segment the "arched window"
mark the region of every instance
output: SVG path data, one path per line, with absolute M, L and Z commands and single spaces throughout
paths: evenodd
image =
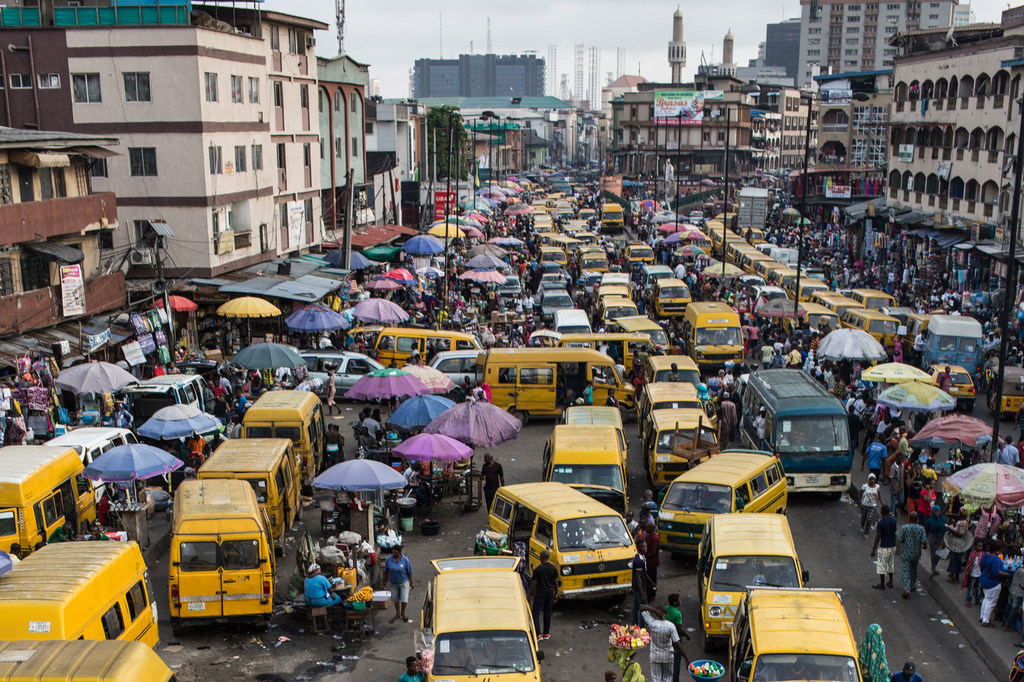
M 956 76 L 950 77 L 950 81 L 948 93 L 948 97 L 952 99 L 958 97 L 959 93 L 959 82 Z
M 922 127 L 923 128 L 918 129 L 916 138 L 915 143 L 918 146 L 926 146 L 928 143 L 928 132 L 926 128 Z
M 927 80 L 922 83 L 921 89 L 921 95 L 922 99 L 931 99 L 933 95 L 934 91 L 934 85 L 931 80 Z
M 982 143 L 984 139 L 984 131 L 979 127 L 972 130 L 969 140 L 969 149 L 979 149 L 982 147 Z
M 950 184 L 950 189 L 949 193 L 951 198 L 958 199 L 964 199 L 965 188 L 964 181 L 959 177 L 954 177 Z
M 936 82 L 935 95 L 935 99 L 943 99 L 947 96 L 948 90 L 948 83 L 945 78 L 941 78 Z
M 988 204 L 992 204 L 996 202 L 999 192 L 999 188 L 996 182 L 990 180 L 985 182 L 983 186 L 982 185 L 981 198 L 982 202 Z
M 960 97 L 970 97 L 974 91 L 974 79 L 971 75 L 966 75 L 960 79 Z
M 943 146 L 950 149 L 953 145 L 953 127 L 947 127 L 944 132 L 943 141 Z
M 933 174 L 928 175 L 927 179 L 926 188 L 926 193 L 930 195 L 934 195 L 939 193 L 939 180 L 938 175 L 933 173 Z
M 914 176 L 913 184 L 913 188 L 915 192 L 924 192 L 926 188 L 926 178 L 925 173 L 919 172 Z
M 909 171 L 904 171 L 901 181 L 900 189 L 906 190 L 910 190 L 913 185 L 913 174 Z
M 334 98 L 334 111 L 338 112 L 342 111 L 344 96 L 340 90 L 335 93 Z
M 937 148 L 942 146 L 942 140 L 943 136 L 940 128 L 933 128 L 930 133 L 929 146 Z
M 895 101 L 900 102 L 907 100 L 908 86 L 906 83 L 901 81 L 897 85 L 895 89 Z
M 960 149 L 966 148 L 968 145 L 970 136 L 966 128 L 960 127 L 956 129 L 954 141 L 954 147 Z
M 998 126 L 994 126 L 988 130 L 986 137 L 986 148 L 991 151 L 999 151 L 1002 147 L 1004 141 L 1003 130 Z
M 984 97 L 989 94 L 990 79 L 988 75 L 982 72 L 978 77 L 975 83 L 975 96 Z
M 972 177 L 967 183 L 965 187 L 965 199 L 969 201 L 977 201 L 980 193 L 980 183 Z
M 897 170 L 892 170 L 889 175 L 889 183 L 890 187 L 900 188 L 901 180 L 901 173 Z

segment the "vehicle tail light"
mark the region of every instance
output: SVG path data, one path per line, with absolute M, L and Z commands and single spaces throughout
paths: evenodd
M 180 601 L 179 588 L 177 584 L 170 584 L 170 596 L 172 602 L 176 602 Z
M 269 598 L 271 594 L 271 582 L 268 580 L 263 580 L 263 594 L 265 598 Z

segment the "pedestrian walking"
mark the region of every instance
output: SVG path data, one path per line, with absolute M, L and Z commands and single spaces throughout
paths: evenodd
M 1008 597 L 1003 615 L 1004 630 L 1008 631 L 1014 629 L 1018 615 L 1021 610 L 1022 601 L 1024 601 L 1024 565 L 1019 565 L 1014 571 L 1011 578 L 1008 590 Z
M 939 561 L 948 556 L 949 552 L 944 546 L 944 537 L 946 530 L 946 519 L 939 506 L 935 505 L 931 509 L 931 513 L 924 522 L 927 543 L 929 548 L 931 573 L 933 577 L 938 574 L 937 567 Z
M 692 639 L 683 626 L 680 606 L 680 597 L 678 593 L 673 593 L 668 596 L 665 614 L 665 619 L 676 627 L 677 632 L 680 637 L 684 637 L 688 640 Z M 674 650 L 673 666 L 672 673 L 672 682 L 679 682 L 681 670 L 681 665 L 686 655 L 680 650 Z
M 911 512 L 908 517 L 908 522 L 899 528 L 897 535 L 897 543 L 903 544 L 900 550 L 901 568 L 904 590 L 902 597 L 908 599 L 912 591 L 916 590 L 918 563 L 926 544 L 926 536 L 924 528 L 918 522 L 918 516 L 916 512 Z
M 533 572 L 530 584 L 529 593 L 532 599 L 531 610 L 538 641 L 550 639 L 551 614 L 554 603 L 557 599 L 557 592 L 561 584 L 560 577 L 554 565 L 550 563 L 550 551 L 542 550 L 539 556 L 540 562 Z
M 870 624 L 867 629 L 865 636 L 858 648 L 858 662 L 864 682 L 888 682 L 890 678 L 890 671 L 887 663 L 885 645 L 882 636 L 882 628 L 877 624 Z
M 676 627 L 665 619 L 665 612 L 658 608 L 646 605 L 640 607 L 643 620 L 650 635 L 650 682 L 671 682 L 674 656 L 674 651 L 685 657 L 680 639 Z
M 1000 578 L 1009 577 L 1007 572 L 1003 570 L 1003 562 L 1001 558 L 992 552 L 993 546 L 990 540 L 980 561 L 981 574 L 979 578 L 979 584 L 984 595 L 981 606 L 980 619 L 982 627 L 991 627 L 990 621 L 1001 591 L 1002 586 Z
M 656 585 L 658 580 L 657 575 L 660 564 L 660 537 L 658 533 L 657 527 L 654 522 L 648 522 L 646 528 L 646 544 L 647 550 L 645 556 L 647 567 L 647 574 L 651 583 Z
M 410 560 L 404 556 L 401 545 L 396 545 L 391 550 L 391 554 L 384 563 L 382 580 L 387 582 L 394 600 L 395 614 L 388 622 L 393 623 L 399 619 L 407 623 L 411 622 L 406 613 L 410 590 L 414 587 L 413 576 L 413 571 Z
M 424 682 L 426 679 L 426 673 L 420 669 L 420 660 L 415 656 L 408 656 L 406 659 L 406 672 L 398 678 L 397 682 Z
M 640 607 L 646 604 L 657 588 L 650 580 L 646 567 L 646 542 L 642 540 L 636 543 L 637 551 L 632 562 L 632 584 L 633 602 L 632 625 L 640 625 Z
M 860 509 L 861 507 L 860 529 L 865 537 L 869 536 L 872 518 L 880 500 L 880 488 L 877 484 L 877 476 L 872 472 L 868 477 L 867 482 L 861 486 Z
M 980 605 L 982 601 L 982 594 L 979 581 L 982 573 L 980 561 L 984 554 L 984 540 L 976 538 L 972 549 L 964 565 L 961 583 L 961 588 L 966 590 L 964 605 L 970 607 L 973 597 L 975 605 Z
M 336 408 L 340 415 L 341 411 L 340 405 L 335 404 L 336 391 L 335 374 L 333 367 L 327 372 L 326 387 L 326 406 L 328 415 L 334 414 L 333 413 Z
M 505 482 L 502 464 L 495 461 L 491 453 L 484 454 L 484 463 L 481 468 L 481 472 L 484 484 L 483 489 L 485 498 L 486 508 L 489 512 L 491 508 L 494 497 L 498 488 L 504 486 Z
M 872 557 L 876 557 L 876 571 L 879 577 L 879 584 L 871 586 L 875 589 L 885 590 L 886 586 L 893 588 L 893 580 L 896 546 L 897 524 L 895 517 L 891 515 L 888 505 L 881 505 L 881 518 L 876 527 L 876 532 L 871 554 Z

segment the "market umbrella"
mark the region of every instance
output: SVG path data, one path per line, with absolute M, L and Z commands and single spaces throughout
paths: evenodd
M 6 552 L 0 550 L 0 577 L 10 572 L 13 568 L 13 562 L 10 555 Z
M 706 255 L 706 251 L 699 247 L 689 244 L 688 244 L 676 250 L 676 253 L 685 257 L 693 257 Z
M 220 429 L 221 424 L 216 418 L 193 405 L 187 404 L 176 404 L 167 406 L 156 411 L 153 416 L 141 425 L 137 431 L 140 436 L 157 440 L 172 440 L 198 434 L 211 433 Z
M 934 412 L 954 409 L 956 405 L 956 400 L 946 392 L 931 384 L 927 384 L 917 381 L 908 381 L 890 387 L 880 393 L 876 399 L 879 404 L 905 411 L 914 412 Z
M 421 429 L 446 410 L 456 404 L 452 401 L 439 395 L 425 394 L 406 399 L 398 406 L 388 419 L 389 425 L 399 427 L 410 431 Z
M 514 204 L 505 209 L 505 215 L 510 216 L 518 216 L 527 215 L 533 213 L 535 209 L 530 204 Z
M 409 270 L 402 268 L 395 268 L 384 273 L 383 272 L 382 277 L 402 282 L 411 282 L 415 280 L 415 278 Z
M 426 235 L 419 235 L 411 238 L 402 245 L 402 249 L 407 253 L 413 255 L 433 255 L 445 252 L 444 245 L 432 236 Z
M 859 329 L 837 329 L 828 333 L 820 342 L 816 355 L 825 359 L 836 360 L 846 359 L 864 361 L 884 361 L 889 359 L 884 347 L 868 333 Z
M 688 231 L 693 227 L 686 223 L 666 222 L 659 225 L 656 229 L 660 232 L 669 234 L 677 232 Z
M 364 269 L 372 266 L 376 264 L 359 252 L 351 252 L 350 257 L 350 269 L 355 270 Z M 329 253 L 324 258 L 328 265 L 335 268 L 344 268 L 344 251 L 340 249 Z
M 114 447 L 93 460 L 84 470 L 83 476 L 91 480 L 110 482 L 126 482 L 151 478 L 169 473 L 183 466 L 183 461 L 159 448 L 139 443 L 133 443 Z
M 785 217 L 796 218 L 800 216 L 800 212 L 794 208 L 788 208 L 782 211 L 782 215 Z
M 925 372 L 908 364 L 892 362 L 876 365 L 862 372 L 861 379 L 865 381 L 895 384 L 910 381 L 931 381 L 931 376 Z
M 353 459 L 336 464 L 324 471 L 313 480 L 313 488 L 322 489 L 352 491 L 374 491 L 383 489 L 387 490 L 405 488 L 406 480 L 404 476 L 386 464 L 368 459 Z
M 225 317 L 254 318 L 273 317 L 281 314 L 281 310 L 271 303 L 261 298 L 249 296 L 245 296 L 230 300 L 218 308 L 217 313 Z
M 710 187 L 715 187 L 716 183 L 712 180 L 707 178 L 701 180 L 700 184 L 703 186 Z
M 677 222 L 677 214 L 674 212 L 665 211 L 667 212 L 660 213 L 656 215 L 652 218 L 652 222 L 656 224 L 667 223 L 672 223 Z
M 776 298 L 772 300 L 764 302 L 756 307 L 755 314 L 762 317 L 777 319 L 780 318 L 793 318 L 794 302 L 786 298 Z M 806 313 L 806 309 L 799 305 L 798 317 Z
M 968 467 L 946 478 L 943 483 L 943 490 L 951 495 L 960 495 L 964 503 L 989 507 L 994 502 L 1005 508 L 1016 508 L 1024 504 L 1024 469 L 993 463 L 983 463 Z
M 427 394 L 431 392 L 419 379 L 400 369 L 384 368 L 360 377 L 345 394 L 346 398 L 365 401 Z
M 470 458 L 473 454 L 473 448 L 455 439 L 445 435 L 432 433 L 422 433 L 411 437 L 394 448 L 392 452 L 408 460 L 431 461 L 460 461 Z
M 960 414 L 952 414 L 932 419 L 916 433 L 911 441 L 911 445 L 920 446 L 925 443 L 929 445 L 944 444 L 955 444 L 959 443 L 975 447 L 991 441 L 992 426 L 974 417 Z
M 398 290 L 403 288 L 403 284 L 396 280 L 384 277 L 378 277 L 372 279 L 365 284 L 364 284 L 363 288 L 369 291 L 391 291 Z
M 371 298 L 360 302 L 352 308 L 352 315 L 358 320 L 365 323 L 388 324 L 400 323 L 409 320 L 409 315 L 400 306 L 388 300 L 379 298 Z
M 197 304 L 184 296 L 174 295 L 169 295 L 168 298 L 171 310 L 178 312 L 187 312 L 197 310 L 198 306 Z M 159 307 L 163 307 L 163 303 L 162 299 L 158 299 L 157 304 Z
M 508 254 L 506 250 L 496 245 L 487 243 L 475 246 L 468 251 L 468 255 L 472 258 L 478 255 L 488 255 L 497 258 L 502 258 Z
M 658 206 L 655 201 L 650 199 L 646 199 L 639 203 L 639 207 L 640 211 L 644 213 L 653 214 L 657 210 Z
M 480 283 L 494 283 L 501 284 L 505 282 L 507 278 L 503 275 L 495 270 L 489 269 L 473 269 L 465 272 L 459 275 L 459 279 L 474 281 Z
M 453 239 L 463 237 L 463 232 L 461 227 L 453 222 L 449 223 L 443 223 L 433 227 L 428 230 L 428 234 L 437 236 L 442 238 Z
M 707 259 L 708 263 L 703 271 L 704 276 L 711 278 L 734 277 L 746 274 L 741 268 L 733 264 L 725 264 L 723 270 L 723 263 L 714 259 Z
M 470 400 L 456 405 L 446 411 L 425 427 L 424 431 L 428 433 L 442 433 L 473 447 L 491 448 L 516 438 L 522 426 L 521 422 L 506 411 L 488 402 Z
M 483 224 L 489 223 L 490 219 L 482 213 L 476 212 L 467 213 L 467 216 L 472 219 Z
M 446 375 L 435 368 L 423 365 L 412 365 L 408 364 L 403 367 L 404 371 L 420 380 L 433 394 L 444 394 L 452 390 L 455 386 L 454 382 Z
M 466 225 L 461 227 L 466 237 L 477 239 L 483 239 L 485 236 L 481 230 L 474 226 Z
M 525 245 L 524 241 L 514 237 L 504 236 L 506 237 L 496 237 L 488 240 L 488 243 L 496 245 L 500 247 L 520 247 Z
M 443 273 L 442 271 L 436 268 L 429 266 L 419 268 L 415 270 L 416 274 L 424 277 L 433 278 L 440 277 Z
M 315 304 L 306 308 L 298 310 L 285 319 L 286 326 L 290 329 L 303 332 L 317 332 L 341 329 L 347 329 L 351 326 L 348 320 L 341 314 L 321 304 Z
M 113 393 L 130 384 L 138 383 L 137 379 L 128 372 L 114 364 L 100 361 L 80 364 L 63 370 L 57 374 L 54 380 L 56 387 L 79 395 Z
M 480 254 L 473 257 L 464 264 L 468 269 L 505 269 L 509 267 L 508 263 L 498 258 L 484 254 Z
M 295 368 L 306 366 L 305 360 L 291 346 L 275 343 L 256 343 L 242 349 L 231 359 L 231 363 L 247 369 L 274 369 L 282 367 Z

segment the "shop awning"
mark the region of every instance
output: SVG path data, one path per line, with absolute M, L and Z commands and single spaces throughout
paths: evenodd
M 69 151 L 93 158 L 108 158 L 121 155 L 119 153 L 102 147 L 94 146 L 73 147 Z
M 935 238 L 936 243 L 940 248 L 947 249 L 968 239 L 963 233 L 948 234 L 944 234 Z
M 908 235 L 916 237 L 927 238 L 930 231 L 926 228 L 918 228 L 908 232 Z
M 43 168 L 66 167 L 70 166 L 70 159 L 68 154 L 24 151 L 12 151 L 10 154 L 10 161 L 19 165 L 37 168 Z
M 886 209 L 886 200 L 882 198 L 855 203 L 848 206 L 843 209 L 847 216 L 854 220 L 861 220 L 869 216 L 869 206 L 873 204 L 875 207 L 875 215 L 881 215 Z
M 927 222 L 930 223 L 933 218 L 932 216 L 916 210 L 912 210 L 904 214 L 895 216 L 893 220 L 899 224 L 922 224 Z
M 80 249 L 67 245 L 54 242 L 42 242 L 40 243 L 31 243 L 23 244 L 23 246 L 37 253 L 45 260 L 51 262 L 57 262 L 67 264 L 81 263 L 84 259 L 84 254 Z

